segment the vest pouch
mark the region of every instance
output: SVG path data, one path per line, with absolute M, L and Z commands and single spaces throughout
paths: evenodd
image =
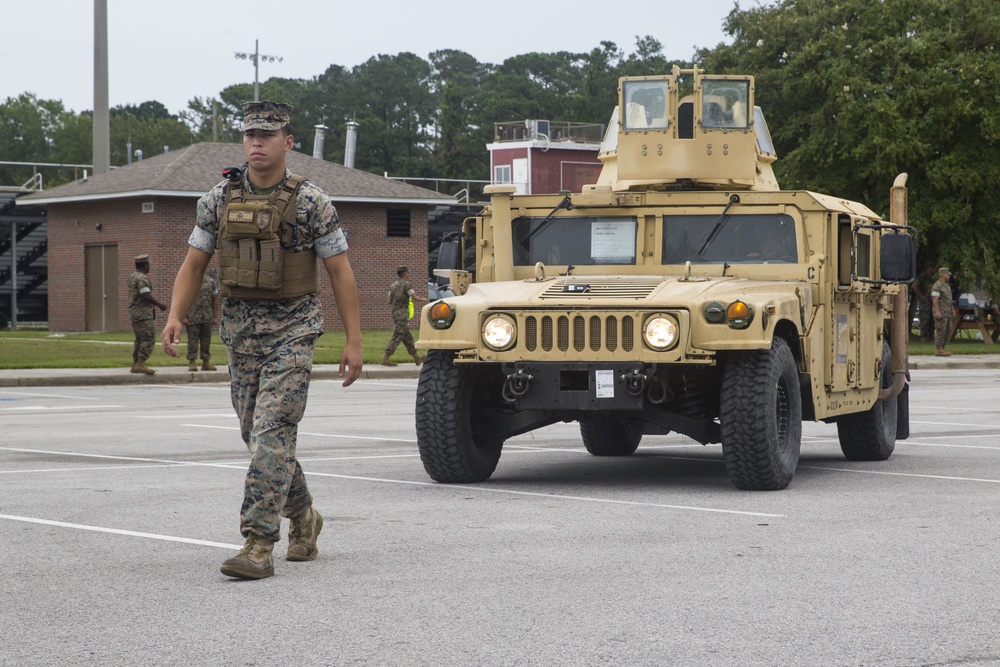
M 222 241 L 236 241 L 249 238 L 264 240 L 272 240 L 278 238 L 278 232 L 281 221 L 280 212 L 267 201 L 231 202 L 226 206 L 222 222 Z
M 278 240 L 260 241 L 259 246 L 260 258 L 257 279 L 257 287 L 261 289 L 276 290 L 280 288 L 282 281 L 283 259 L 284 253 Z
M 219 275 L 220 285 L 224 287 L 232 287 L 237 285 L 239 255 L 238 242 L 234 241 L 221 241 L 219 245 L 221 252 L 218 253 Z
M 257 286 L 258 276 L 258 242 L 254 239 L 242 239 L 238 241 L 239 253 L 239 258 L 237 263 L 236 282 L 236 286 L 245 287 L 253 287 Z

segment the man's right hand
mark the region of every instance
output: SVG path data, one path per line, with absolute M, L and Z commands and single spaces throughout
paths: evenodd
M 180 357 L 180 353 L 174 347 L 181 342 L 181 333 L 184 328 L 181 322 L 174 317 L 169 317 L 161 335 L 161 340 L 164 352 L 169 356 L 176 358 Z

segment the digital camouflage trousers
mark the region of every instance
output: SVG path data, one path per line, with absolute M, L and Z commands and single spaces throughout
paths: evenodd
M 229 349 L 232 401 L 240 422 L 242 437 L 252 457 L 246 477 L 240 522 L 242 536 L 247 537 L 253 532 L 273 541 L 279 540 L 281 517 L 295 517 L 313 504 L 302 469 L 296 458 L 297 427 L 305 411 L 316 336 L 308 336 L 289 341 L 270 354 L 238 354 Z
M 408 315 L 404 312 L 400 318 L 395 312 L 393 313 L 394 327 L 393 334 L 385 350 L 386 355 L 391 356 L 395 351 L 401 342 L 410 355 L 416 355 L 417 351 L 414 342 L 413 336 L 408 327 Z
M 155 320 L 151 319 L 132 321 L 132 327 L 135 334 L 135 339 L 133 347 L 133 362 L 144 361 L 151 357 L 155 341 L 155 335 L 154 324 Z
M 206 322 L 202 323 L 194 323 L 188 324 L 186 328 L 187 334 L 187 353 L 186 358 L 190 361 L 200 358 L 206 361 L 211 359 L 210 347 L 212 332 L 212 322 Z

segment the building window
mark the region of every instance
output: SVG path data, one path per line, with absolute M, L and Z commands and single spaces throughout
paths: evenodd
M 500 184 L 505 183 L 511 183 L 511 165 L 498 165 L 494 167 L 494 183 Z
M 387 237 L 398 237 L 409 238 L 411 235 L 411 217 L 409 209 L 399 209 L 389 208 L 387 211 Z

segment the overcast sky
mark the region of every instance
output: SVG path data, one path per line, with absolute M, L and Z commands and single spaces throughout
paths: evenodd
M 661 42 L 668 59 L 690 59 L 697 49 L 731 41 L 722 31 L 722 22 L 737 0 L 658 0 L 654 2 L 622 2 L 614 0 L 505 0 L 493 3 L 476 0 L 378 0 L 348 3 L 341 0 L 290 0 L 286 2 L 195 0 L 108 0 L 109 100 L 111 107 L 157 100 L 174 113 L 184 110 L 192 97 L 212 97 L 231 84 L 254 82 L 253 60 L 237 60 L 235 52 L 253 52 L 259 39 L 259 54 L 281 56 L 282 62 L 262 62 L 258 71 L 261 83 L 273 76 L 310 79 L 321 74 L 332 64 L 350 68 L 380 54 L 391 55 L 409 51 L 427 60 L 429 52 L 445 48 L 465 51 L 481 62 L 499 63 L 511 56 L 532 52 L 587 52 L 607 40 L 631 54 L 637 36 L 651 35 Z M 74 112 L 93 109 L 94 4 L 92 0 L 36 0 L 6 12 L 0 47 L 0 101 L 29 91 L 41 99 L 57 99 Z M 743 9 L 755 6 L 759 0 L 738 0 Z

